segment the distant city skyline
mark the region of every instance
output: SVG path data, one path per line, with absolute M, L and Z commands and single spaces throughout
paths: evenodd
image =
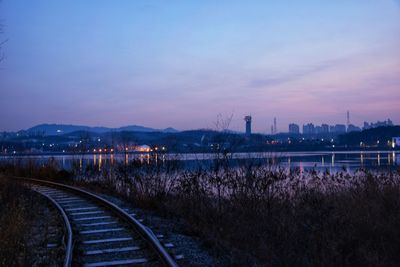
M 351 111 L 351 123 L 362 127 L 364 121 L 392 120 L 396 123 L 400 122 L 400 1 L 391 0 L 373 1 L 358 0 L 340 1 L 223 1 L 162 1 L 158 0 L 118 1 L 54 1 L 2 0 L 0 4 L 0 19 L 4 27 L 0 40 L 7 39 L 3 47 L 4 61 L 0 62 L 0 131 L 15 131 L 43 123 L 55 123 L 115 127 L 135 124 L 160 129 L 170 127 L 182 130 L 214 127 L 218 114 L 228 118 L 233 114 L 230 130 L 244 132 L 243 116 L 252 115 L 252 132 L 264 133 L 277 132 L 287 132 L 289 123 L 305 124 L 311 122 L 320 125 L 324 123 L 346 125 L 346 111 Z
M 302 134 L 317 134 L 337 132 L 347 132 L 356 131 L 388 125 L 398 125 L 390 119 L 374 121 L 364 121 L 362 125 L 354 124 L 350 122 L 349 124 L 324 122 L 319 124 L 309 121 L 305 123 L 300 123 L 290 122 L 283 131 L 278 131 L 275 126 L 276 118 L 274 118 L 274 123 L 269 130 L 263 132 L 253 130 L 252 123 L 252 116 L 248 115 L 244 117 L 244 124 L 241 125 L 242 129 L 234 129 L 228 125 L 230 127 L 224 129 L 216 127 L 202 127 L 187 129 L 178 129 L 172 126 L 170 126 L 164 129 L 153 127 L 146 125 L 130 124 L 114 126 L 111 127 L 106 125 L 86 125 L 82 124 L 60 123 L 55 122 L 53 123 L 40 123 L 32 126 L 11 131 L 3 130 L 1 132 L 14 132 L 27 130 L 33 127 L 47 125 L 52 127 L 57 125 L 64 126 L 80 126 L 98 128 L 107 128 L 110 130 L 143 131 L 161 131 L 165 132 L 174 131 L 197 130 L 204 129 L 221 131 L 226 130 L 230 130 L 247 134 L 247 135 L 256 134 L 268 134 L 266 135 L 283 133 Z M 127 127 L 134 128 L 136 129 L 122 129 Z

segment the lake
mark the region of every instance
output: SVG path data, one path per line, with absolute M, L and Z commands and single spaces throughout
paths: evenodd
M 345 169 L 351 171 L 362 168 L 372 170 L 394 170 L 400 167 L 400 152 L 392 151 L 342 151 L 328 152 L 321 151 L 317 152 L 278 152 L 256 153 L 237 153 L 230 155 L 233 159 L 232 162 L 237 162 L 255 159 L 274 166 L 279 166 L 288 169 L 298 168 L 302 171 L 311 169 L 315 169 L 321 171 L 328 170 L 331 172 L 336 172 Z M 106 154 L 62 155 L 6 156 L 0 156 L 0 161 L 11 163 L 25 162 L 32 160 L 43 163 L 53 157 L 63 169 L 71 169 L 74 164 L 83 167 L 90 165 L 100 170 L 114 164 L 118 163 L 128 164 L 134 160 L 139 160 L 145 163 L 150 161 L 151 157 L 161 164 L 167 161 L 173 160 L 177 160 L 189 168 L 194 166 L 198 163 L 207 163 L 217 156 L 214 154 L 173 154 L 153 155 L 146 153 L 142 154 Z

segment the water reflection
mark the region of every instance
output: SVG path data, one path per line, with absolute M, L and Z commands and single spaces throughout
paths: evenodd
M 101 171 L 102 161 L 102 153 L 101 155 L 100 153 L 99 158 L 98 170 Z
M 362 151 L 360 154 L 361 167 L 363 167 L 364 163 L 364 155 Z
M 348 170 L 355 170 L 361 168 L 373 169 L 384 168 L 390 168 L 394 169 L 400 166 L 400 154 L 393 151 L 388 151 L 384 152 L 380 151 L 359 151 L 357 152 L 339 151 L 337 152 L 299 152 L 275 153 L 256 153 L 251 154 L 240 153 L 234 154 L 232 162 L 239 162 L 250 158 L 262 160 L 266 164 L 271 164 L 287 168 L 299 168 L 300 170 L 315 169 L 324 170 L 327 168 L 331 171 L 341 171 L 344 167 Z M 75 155 L 61 155 L 17 156 L 0 156 L 0 161 L 7 161 L 15 164 L 25 160 L 27 161 L 32 159 L 43 163 L 47 161 L 52 157 L 57 161 L 60 166 L 66 169 L 78 168 L 82 170 L 87 166 L 91 166 L 97 170 L 101 170 L 115 164 L 120 163 L 127 165 L 134 160 L 138 160 L 144 164 L 149 164 L 153 159 L 155 164 L 163 164 L 169 160 L 177 160 L 183 163 L 183 166 L 193 166 L 199 161 L 205 162 L 210 161 L 215 158 L 215 154 L 180 154 L 176 155 L 170 154 L 151 154 L 147 153 L 139 154 L 131 154 L 127 153 L 121 154 L 105 154 L 95 153 L 97 154 Z

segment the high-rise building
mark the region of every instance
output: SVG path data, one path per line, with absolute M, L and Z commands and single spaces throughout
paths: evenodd
M 367 129 L 380 127 L 385 126 L 393 126 L 393 122 L 389 119 L 386 121 L 387 120 L 383 121 L 377 121 L 376 123 L 372 123 L 364 122 L 364 126 L 363 129 L 365 130 Z
M 252 117 L 250 116 L 245 116 L 244 120 L 245 120 L 246 135 L 250 136 L 251 134 L 251 127 Z
M 337 124 L 334 126 L 330 126 L 330 132 L 333 133 L 345 133 L 346 131 L 346 125 L 341 124 Z
M 325 124 L 323 124 L 321 125 L 322 131 L 322 133 L 325 134 L 329 133 L 329 125 Z
M 303 134 L 313 134 L 315 133 L 315 129 L 314 124 L 310 123 L 309 123 L 305 125 L 303 125 Z
M 299 134 L 300 132 L 300 130 L 299 125 L 295 124 L 296 123 L 293 123 L 289 124 L 289 133 L 292 134 Z
M 274 119 L 274 134 L 277 134 L 277 120 L 275 116 Z
M 315 126 L 315 134 L 324 135 L 329 133 L 329 125 L 325 124 L 320 125 L 322 126 Z
M 361 128 L 356 126 L 352 124 L 349 124 L 347 128 L 347 132 L 354 132 L 361 131 Z

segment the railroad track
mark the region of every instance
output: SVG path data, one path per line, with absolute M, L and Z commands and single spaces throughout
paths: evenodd
M 19 178 L 34 190 L 47 197 L 59 210 L 63 218 L 67 235 L 66 242 L 66 254 L 64 266 L 83 266 L 87 267 L 106 266 L 129 266 L 133 265 L 148 266 L 179 266 L 164 248 L 156 237 L 150 230 L 134 218 L 135 215 L 99 196 L 78 188 L 61 184 L 40 180 L 23 178 Z

